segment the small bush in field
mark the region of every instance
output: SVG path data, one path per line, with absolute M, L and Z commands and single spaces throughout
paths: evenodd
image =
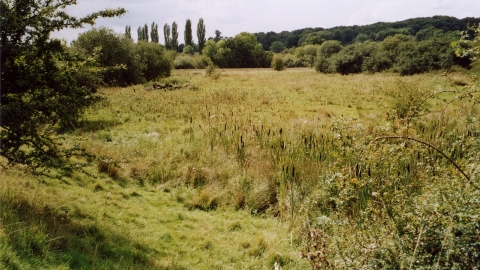
M 274 70 L 279 71 L 281 71 L 285 69 L 285 65 L 283 59 L 281 55 L 275 55 L 272 60 L 271 66 Z
M 178 56 L 177 56 L 173 63 L 176 70 L 177 69 L 196 69 L 197 67 L 197 66 L 194 60 L 191 56 L 185 55 L 180 55 Z
M 205 69 L 205 75 L 214 79 L 215 80 L 216 80 L 220 77 L 220 73 L 218 72 L 218 68 L 213 62 L 209 62 Z

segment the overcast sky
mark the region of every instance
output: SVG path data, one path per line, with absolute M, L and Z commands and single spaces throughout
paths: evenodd
M 445 15 L 459 18 L 472 17 L 480 17 L 480 5 L 479 0 L 77 0 L 78 4 L 67 9 L 68 13 L 75 16 L 84 16 L 90 13 L 107 8 L 115 8 L 122 7 L 128 10 L 127 14 L 119 18 L 102 19 L 97 21 L 96 27 L 105 26 L 113 28 L 116 32 L 123 33 L 126 25 L 132 26 L 132 38 L 137 39 L 137 28 L 147 23 L 149 27 L 153 21 L 159 25 L 160 44 L 163 43 L 163 25 L 167 22 L 170 26 L 174 21 L 178 24 L 179 38 L 179 43 L 184 43 L 183 34 L 186 19 L 190 19 L 192 23 L 194 42 L 197 42 L 196 33 L 196 28 L 199 18 L 203 18 L 206 26 L 207 37 L 213 37 L 215 30 L 221 31 L 223 36 L 230 37 L 244 31 L 252 33 L 273 31 L 278 33 L 284 30 L 291 31 L 308 27 L 319 27 L 328 28 L 336 26 L 366 25 L 378 22 L 392 22 L 421 17 L 428 17 L 436 15 Z M 80 33 L 88 29 L 77 29 L 53 33 L 54 37 L 65 39 L 69 42 L 77 38 Z

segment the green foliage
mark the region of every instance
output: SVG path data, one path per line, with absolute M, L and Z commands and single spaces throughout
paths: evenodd
M 361 26 L 340 26 L 327 29 L 321 28 L 308 28 L 291 31 L 284 31 L 277 33 L 271 31 L 266 33 L 262 32 L 253 34 L 257 37 L 258 42 L 262 44 L 264 50 L 268 50 L 272 43 L 278 41 L 283 42 L 287 48 L 291 48 L 295 46 L 303 46 L 307 38 L 317 39 L 317 37 L 324 40 L 336 40 L 340 42 L 344 45 L 369 40 L 383 41 L 385 38 L 399 34 L 410 36 L 414 39 L 414 35 L 418 34 L 418 41 L 431 38 L 435 36 L 449 36 L 449 39 L 455 39 L 456 31 L 463 31 L 466 24 L 476 24 L 480 23 L 480 18 L 470 18 L 458 19 L 453 17 L 443 16 L 435 16 L 431 17 L 410 19 L 391 23 L 378 23 Z M 321 44 L 317 42 L 314 44 Z
M 215 65 L 214 65 L 212 61 L 208 61 L 208 64 L 205 69 L 205 74 L 206 76 L 211 78 L 215 80 L 217 80 L 220 76 L 220 72 L 218 71 L 218 67 Z
M 165 51 L 160 44 L 156 43 L 140 41 L 136 44 L 130 39 L 126 39 L 124 36 L 114 33 L 112 29 L 104 28 L 94 28 L 78 36 L 78 39 L 72 42 L 72 46 L 77 49 L 84 58 L 92 54 L 95 50 L 99 49 L 98 65 L 106 70 L 103 73 L 103 80 L 105 84 L 110 85 L 123 85 L 122 86 L 141 83 L 161 77 L 170 75 L 171 63 L 165 56 Z
M 158 28 L 158 24 L 155 24 L 155 22 L 152 22 L 150 33 L 151 42 L 158 43 L 159 43 L 159 37 Z
M 125 31 L 125 37 L 129 39 L 132 39 L 131 32 L 131 26 L 126 26 Z
M 303 46 L 308 45 L 321 45 L 325 40 L 323 39 L 319 36 L 315 34 L 309 34 L 305 40 L 301 45 Z
M 461 37 L 459 41 L 452 44 L 455 50 L 455 55 L 461 59 L 467 59 L 471 61 L 466 63 L 471 64 L 471 65 L 476 72 L 480 71 L 480 58 L 478 57 L 480 54 L 480 24 L 476 24 L 478 25 L 469 26 L 467 30 L 461 32 Z
M 317 45 L 306 45 L 295 49 L 295 57 L 298 59 L 296 60 L 302 62 L 301 66 L 304 67 L 309 67 L 313 66 L 314 63 L 316 58 L 317 52 L 319 46 Z
M 137 40 L 140 41 L 144 41 L 148 42 L 149 40 L 149 35 L 148 26 L 146 23 L 143 27 L 139 27 L 137 30 L 137 34 L 138 36 Z
M 264 52 L 261 45 L 256 40 L 254 35 L 244 32 L 230 38 L 216 42 L 213 39 L 208 41 L 202 53 L 205 56 L 210 58 L 216 66 L 217 65 L 223 68 L 244 68 L 265 67 L 269 67 L 271 59 L 269 55 Z
M 340 52 L 343 48 L 343 47 L 340 42 L 332 40 L 331 41 L 327 41 L 322 44 L 318 49 L 317 55 L 320 56 L 328 58 L 332 56 L 334 54 Z
M 221 32 L 219 30 L 215 30 L 215 37 L 212 39 L 216 42 L 217 42 L 221 40 L 222 38 L 223 40 L 223 36 L 221 36 Z
M 285 67 L 290 68 L 301 67 L 305 67 L 304 64 L 303 60 L 301 58 L 297 58 L 297 57 L 291 54 L 287 54 L 283 56 Z
M 171 61 L 167 58 L 165 54 L 165 49 L 161 45 L 157 43 L 139 42 L 136 49 L 137 51 L 137 55 L 140 57 L 143 69 L 141 70 L 144 77 L 147 81 L 154 80 L 161 77 L 166 77 L 170 76 L 171 70 Z
M 191 46 L 193 49 L 193 42 L 192 37 L 193 39 L 192 30 L 191 20 L 187 19 L 186 22 L 184 34 L 185 46 Z
M 190 54 L 179 54 L 175 59 L 173 63 L 175 69 L 198 69 L 205 68 L 207 65 L 206 61 L 202 56 Z
M 356 44 L 357 43 L 361 43 L 366 41 L 370 39 L 369 36 L 363 33 L 359 34 L 355 39 Z
M 188 45 L 183 48 L 183 53 L 186 54 L 194 55 L 194 50 L 192 46 Z
M 176 22 L 174 22 L 172 23 L 171 32 L 172 36 L 171 39 L 171 43 L 170 48 L 175 51 L 178 51 L 178 26 Z
M 92 88 L 82 82 L 85 77 L 81 78 L 76 74 L 89 74 L 89 61 L 80 61 L 69 54 L 66 47 L 61 41 L 50 39 L 50 32 L 67 28 L 79 28 L 86 24 L 93 24 L 97 18 L 103 17 L 107 18 L 121 15 L 125 13 L 125 9 L 109 10 L 97 12 L 78 19 L 65 13 L 64 8 L 72 3 L 69 1 L 47 2 L 29 1 L 5 1 L 1 0 L 0 7 L 2 11 L 1 24 L 1 83 L 2 117 L 0 132 L 2 146 L 0 150 L 0 155 L 4 157 L 11 163 L 25 164 L 33 168 L 39 168 L 60 167 L 64 165 L 67 158 L 74 154 L 80 154 L 79 149 L 65 150 L 56 137 L 59 128 L 71 128 L 76 126 L 78 118 L 88 106 L 94 103 L 98 98 L 92 92 Z
M 80 55 L 86 58 L 97 50 L 99 54 L 98 61 L 98 65 L 105 69 L 102 75 L 103 81 L 108 85 L 129 85 L 143 82 L 144 79 L 141 72 L 143 68 L 141 60 L 136 56 L 135 45 L 131 39 L 127 39 L 122 35 L 118 35 L 111 29 L 103 27 L 98 29 L 94 28 L 86 32 L 79 35 L 78 39 L 72 42 L 72 47 L 78 51 Z
M 285 44 L 284 46 L 283 42 L 279 41 L 274 41 L 276 42 L 273 42 L 271 46 L 270 45 L 269 50 L 275 53 L 279 53 L 283 51 L 285 48 Z
M 206 39 L 206 26 L 205 26 L 203 18 L 200 18 L 198 23 L 197 26 L 197 32 L 198 46 L 198 50 L 201 54 L 204 47 L 205 47 Z
M 343 47 L 339 41 L 333 40 L 326 41 L 318 48 L 316 62 L 315 60 L 314 66 L 315 70 L 319 72 L 326 73 L 333 73 L 337 71 L 336 62 L 331 57 L 336 54 L 342 51 Z
M 285 66 L 284 61 L 281 55 L 277 54 L 275 55 L 274 55 L 272 60 L 271 65 L 272 68 L 277 71 L 281 71 L 285 69 Z
M 449 40 L 439 39 L 435 39 L 429 40 L 422 41 L 417 44 L 410 42 L 406 42 L 399 48 L 400 52 L 396 59 L 398 69 L 401 75 L 409 75 L 421 73 L 431 70 L 448 70 L 453 64 L 454 51 L 450 46 Z
M 344 47 L 337 41 L 326 41 L 319 47 L 315 65 L 315 69 L 320 72 L 327 73 L 338 72 L 342 74 L 347 74 L 365 72 L 373 73 L 389 70 L 398 72 L 402 75 L 409 75 L 427 72 L 431 70 L 449 70 L 455 62 L 454 56 L 454 52 L 450 45 L 450 41 L 447 37 L 442 36 L 417 42 L 414 41 L 412 36 L 397 34 L 396 35 L 387 37 L 381 42 L 375 42 L 367 41 L 355 43 Z
M 170 50 L 171 48 L 172 43 L 170 35 L 170 26 L 166 23 L 164 26 L 164 43 L 165 49 Z

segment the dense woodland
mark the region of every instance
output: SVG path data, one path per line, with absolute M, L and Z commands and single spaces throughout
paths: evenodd
M 463 30 L 467 24 L 479 24 L 480 18 L 470 18 L 458 19 L 454 17 L 446 16 L 434 16 L 425 18 L 415 18 L 402 21 L 389 23 L 381 22 L 369 25 L 361 26 L 356 25 L 352 26 L 340 26 L 326 29 L 322 28 L 308 28 L 291 31 L 283 31 L 279 33 L 271 32 L 267 32 L 253 33 L 257 38 L 258 42 L 262 44 L 264 50 L 269 50 L 271 45 L 275 42 L 282 42 L 286 48 L 297 47 L 309 44 L 319 44 L 326 40 L 338 40 L 344 45 L 360 42 L 367 40 L 378 41 L 383 41 L 386 37 L 401 34 L 414 36 L 417 41 L 430 38 L 433 33 L 440 32 L 451 36 L 455 36 L 455 32 Z

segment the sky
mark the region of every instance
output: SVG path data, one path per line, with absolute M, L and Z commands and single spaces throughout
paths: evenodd
M 99 19 L 94 27 L 111 27 L 115 32 L 124 33 L 126 24 L 131 26 L 133 39 L 137 39 L 137 28 L 147 23 L 149 28 L 152 22 L 158 23 L 160 41 L 163 45 L 163 26 L 166 22 L 171 26 L 174 21 L 178 24 L 179 38 L 179 43 L 184 43 L 183 34 L 186 20 L 191 19 L 194 41 L 197 42 L 196 33 L 196 27 L 199 19 L 203 17 L 206 28 L 206 38 L 215 36 L 215 30 L 219 30 L 226 37 L 232 37 L 242 32 L 273 32 L 290 31 L 311 27 L 319 27 L 328 28 L 338 26 L 365 25 L 381 22 L 393 22 L 420 17 L 428 17 L 436 15 L 445 15 L 459 18 L 472 17 L 480 17 L 480 5 L 478 0 L 311 0 L 77 0 L 77 5 L 68 7 L 66 11 L 71 15 L 80 17 L 102 9 L 124 7 L 129 12 L 119 18 Z M 69 43 L 77 38 L 79 33 L 87 31 L 88 27 L 81 29 L 69 29 L 53 33 L 52 37 L 64 39 Z

